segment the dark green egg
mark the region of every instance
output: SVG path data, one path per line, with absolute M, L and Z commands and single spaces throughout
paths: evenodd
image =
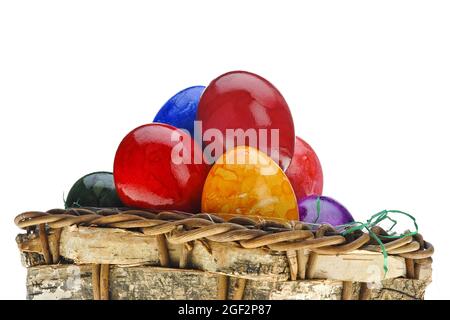
M 65 208 L 90 207 L 124 207 L 118 196 L 115 187 L 113 174 L 109 172 L 95 172 L 84 176 L 75 183 L 70 190 L 65 203 Z

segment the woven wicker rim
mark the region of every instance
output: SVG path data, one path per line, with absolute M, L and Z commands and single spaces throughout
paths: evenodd
M 104 228 L 111 228 L 130 229 L 152 236 L 165 235 L 168 242 L 176 244 L 187 243 L 194 240 L 205 239 L 218 242 L 234 242 L 245 248 L 259 248 L 264 247 L 278 251 L 286 251 L 308 249 L 320 254 L 341 254 L 360 249 L 380 252 L 381 248 L 368 233 L 358 231 L 344 237 L 331 226 L 326 224 L 320 226 L 314 230 L 310 225 L 297 221 L 286 222 L 268 219 L 253 219 L 246 216 L 237 215 L 226 221 L 220 215 L 203 213 L 193 214 L 175 211 L 168 211 L 154 212 L 143 210 L 126 209 L 116 208 L 112 209 L 96 208 L 73 208 L 71 209 L 53 209 L 46 212 L 33 211 L 22 213 L 15 218 L 15 224 L 22 229 L 28 229 L 39 226 L 46 226 L 51 229 L 58 229 L 74 225 Z M 434 254 L 434 248 L 430 243 L 423 240 L 423 236 L 419 234 L 394 240 L 383 239 L 387 253 L 391 255 L 397 255 L 408 259 L 421 260 L 423 264 Z M 371 230 L 379 236 L 387 233 L 378 226 Z

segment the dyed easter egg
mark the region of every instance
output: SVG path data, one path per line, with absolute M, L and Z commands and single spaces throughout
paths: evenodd
M 333 226 L 337 226 L 355 221 L 347 209 L 341 204 L 332 198 L 323 196 L 311 195 L 299 201 L 298 205 L 300 220 L 305 222 L 312 223 L 329 224 Z
M 202 196 L 202 211 L 210 213 L 223 213 L 232 214 L 255 215 L 293 220 L 298 220 L 297 204 L 294 192 L 287 177 L 278 165 L 264 153 L 254 148 L 246 146 L 240 146 L 228 151 L 220 157 L 210 171 L 205 183 Z
M 179 92 L 168 100 L 162 107 L 154 118 L 154 122 L 156 122 L 168 124 L 178 128 L 188 130 L 192 137 L 194 136 L 194 123 L 196 116 L 198 104 L 201 96 L 205 88 L 204 86 L 194 86 L 185 89 Z
M 323 188 L 323 174 L 320 162 L 316 154 L 309 144 L 300 138 L 296 136 L 294 155 L 286 172 L 287 177 L 288 177 L 295 192 L 297 199 L 301 199 L 306 196 L 314 194 L 317 195 L 321 195 Z
M 65 204 L 65 208 L 82 207 L 122 207 L 123 205 L 118 196 L 115 187 L 113 174 L 109 172 L 95 172 L 84 176 L 75 182 L 68 194 Z
M 223 140 L 220 150 L 211 152 L 211 157 L 216 160 L 223 152 L 236 146 L 245 145 L 257 148 L 266 153 L 284 170 L 288 167 L 294 152 L 295 137 L 293 120 L 288 106 L 282 95 L 270 82 L 256 74 L 243 71 L 234 71 L 222 75 L 211 82 L 205 90 L 200 100 L 197 112 L 197 120 L 202 121 L 202 129 L 204 141 L 208 138 L 208 134 L 212 134 L 216 131 L 221 132 Z M 204 142 L 205 150 L 208 143 Z M 215 136 L 214 141 L 218 141 Z
M 201 161 L 201 148 L 191 139 L 190 135 L 181 130 L 166 124 L 153 123 L 136 128 L 125 137 L 119 146 L 115 156 L 114 169 L 115 184 L 120 198 L 125 205 L 138 208 L 171 210 L 179 210 L 189 212 L 199 212 L 202 188 L 207 175 L 207 165 Z

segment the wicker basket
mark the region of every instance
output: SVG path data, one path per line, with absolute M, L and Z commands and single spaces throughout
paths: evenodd
M 433 247 L 419 235 L 393 240 L 384 240 L 387 258 L 382 254 L 380 246 L 367 233 L 356 231 L 344 237 L 328 224 L 313 228 L 300 222 L 287 222 L 240 216 L 225 217 L 221 215 L 205 214 L 194 215 L 178 212 L 162 212 L 156 213 L 140 210 L 81 208 L 67 210 L 57 209 L 46 212 L 28 212 L 17 216 L 14 222 L 28 233 L 17 235 L 17 240 L 23 263 L 27 268 L 27 299 L 237 299 L 423 299 L 426 287 L 430 282 Z M 379 226 L 371 230 L 378 235 L 386 233 Z

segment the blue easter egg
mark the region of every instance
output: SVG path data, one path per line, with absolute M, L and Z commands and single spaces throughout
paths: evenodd
M 194 134 L 194 123 L 196 116 L 198 104 L 201 96 L 205 88 L 204 86 L 194 86 L 185 89 L 179 92 L 167 101 L 158 112 L 153 121 L 156 122 L 168 124 L 179 128 L 188 130 L 192 137 Z

